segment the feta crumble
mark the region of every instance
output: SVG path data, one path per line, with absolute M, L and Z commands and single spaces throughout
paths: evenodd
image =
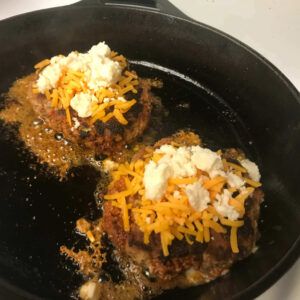
M 71 52 L 68 56 L 61 55 L 52 57 L 49 65 L 40 72 L 37 82 L 37 87 L 39 92 L 43 93 L 47 90 L 57 87 L 58 80 L 61 76 L 64 69 L 67 68 L 74 71 L 78 71 L 83 73 L 89 89 L 96 90 L 102 87 L 107 87 L 117 82 L 121 75 L 122 69 L 121 65 L 117 62 L 112 60 L 110 57 L 111 50 L 103 41 L 94 46 L 86 53 L 80 53 L 76 51 Z
M 197 168 L 202 170 L 211 172 L 213 171 L 220 170 L 223 166 L 220 156 L 208 149 L 199 146 L 183 147 L 176 148 L 171 145 L 163 145 L 154 152 L 163 154 L 163 157 L 156 163 L 152 161 L 145 168 L 144 180 L 146 195 L 147 198 L 152 200 L 161 198 L 165 191 L 168 179 L 172 177 L 179 178 L 195 176 L 197 172 Z M 156 177 L 160 176 L 160 178 Z
M 180 192 L 176 190 L 175 192 L 174 190 L 173 196 L 174 198 L 179 199 L 180 197 Z
M 109 159 L 105 159 L 102 163 L 102 167 L 104 171 L 105 172 L 107 173 L 112 171 L 116 169 L 117 169 L 118 165 L 119 164 Z
M 165 163 L 157 164 L 153 161 L 151 161 L 146 165 L 144 174 L 143 181 L 145 188 L 145 194 L 148 199 L 155 200 L 159 200 L 163 195 L 166 189 L 168 179 L 171 177 L 172 173 L 171 167 L 167 164 Z
M 251 179 L 255 181 L 260 181 L 261 176 L 257 165 L 253 162 L 247 159 L 245 159 L 240 161 L 241 165 L 246 169 Z
M 55 88 L 58 81 L 61 75 L 62 69 L 60 65 L 58 64 L 52 64 L 54 65 L 50 65 L 43 69 L 41 73 L 40 72 L 39 77 L 37 81 L 37 87 L 40 92 L 43 93 L 47 90 Z
M 227 175 L 227 181 L 230 187 L 236 188 L 238 189 L 242 187 L 245 183 L 245 181 L 241 178 L 235 174 L 231 172 L 228 172 Z
M 190 204 L 195 210 L 200 212 L 207 208 L 207 204 L 210 202 L 210 198 L 209 193 L 204 187 L 203 189 L 202 185 L 198 182 L 195 183 L 186 185 L 185 190 Z
M 208 173 L 214 170 L 219 170 L 223 168 L 223 166 L 221 158 L 218 154 L 214 152 L 209 149 L 200 147 L 201 146 L 195 146 L 191 147 L 192 152 L 192 156 L 191 158 L 193 163 L 197 168 L 202 170 L 208 172 Z
M 92 109 L 93 103 L 97 103 L 97 98 L 93 95 L 86 93 L 80 93 L 78 94 L 77 94 L 71 99 L 70 106 L 77 112 L 79 117 L 84 118 L 90 117 L 92 114 Z
M 80 298 L 86 300 L 92 300 L 99 299 L 101 293 L 100 289 L 100 285 L 96 283 L 98 282 L 89 281 L 87 282 L 81 286 L 79 293 Z
M 229 189 L 224 189 L 223 193 L 221 194 L 216 195 L 216 200 L 218 201 L 214 201 L 213 205 L 216 209 L 218 213 L 219 213 L 223 216 L 226 217 L 231 220 L 237 220 L 239 217 L 239 213 L 234 207 L 229 204 L 229 201 L 232 196 L 232 194 L 227 190 Z
M 73 128 L 77 129 L 78 128 L 80 127 L 80 124 L 79 120 L 75 117 L 72 118 L 72 119 L 74 123 Z
M 220 155 L 206 148 L 200 146 L 182 147 L 177 148 L 170 145 L 164 145 L 154 151 L 164 155 L 155 163 L 152 159 L 145 167 L 143 181 L 145 188 L 145 196 L 151 200 L 160 200 L 166 191 L 169 178 L 183 178 L 197 176 L 197 169 L 207 172 L 209 177 L 202 175 L 195 183 L 189 184 L 180 184 L 179 186 L 184 189 L 190 205 L 197 211 L 202 211 L 207 208 L 208 203 L 210 203 L 210 194 L 202 185 L 205 179 L 211 179 L 217 176 L 221 176 L 225 178 L 229 187 L 237 189 L 241 193 L 246 190 L 245 185 L 245 181 L 231 171 L 225 171 L 223 165 L 222 160 Z M 232 194 L 226 187 L 222 193 L 216 195 L 216 199 L 213 204 L 217 211 L 223 216 L 231 220 L 237 220 L 239 217 L 239 213 L 234 206 L 229 204 Z M 247 170 L 252 179 L 258 181 L 260 177 L 258 169 L 256 165 L 248 160 L 243 160 L 243 165 Z M 180 199 L 180 192 L 176 191 L 172 194 L 176 199 Z
M 180 147 L 176 149 L 175 147 L 168 145 L 164 145 L 156 152 L 161 153 L 165 155 L 159 160 L 158 164 L 164 163 L 170 166 L 171 170 L 171 175 L 176 178 L 181 177 L 186 177 L 193 176 L 195 175 L 197 171 L 195 165 L 191 159 L 192 152 L 191 151 L 190 147 Z

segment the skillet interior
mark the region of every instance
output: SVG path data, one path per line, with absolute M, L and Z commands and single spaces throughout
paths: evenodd
M 60 53 L 67 53 L 73 49 L 86 50 L 93 44 L 105 40 L 112 47 L 138 63 L 136 69 L 142 76 L 162 78 L 166 86 L 159 93 L 170 112 L 160 136 L 169 134 L 182 127 L 190 127 L 198 131 L 208 145 L 215 148 L 232 146 L 241 148 L 260 164 L 267 199 L 262 210 L 261 238 L 258 253 L 234 267 L 229 275 L 208 285 L 183 291 L 173 291 L 159 299 L 180 299 L 184 296 L 190 299 L 249 298 L 258 294 L 280 275 L 299 255 L 299 231 L 300 225 L 298 196 L 300 192 L 299 180 L 300 120 L 299 95 L 278 72 L 270 67 L 259 57 L 234 41 L 208 28 L 165 15 L 130 9 L 92 6 L 80 8 L 74 6 L 38 12 L 3 21 L 0 27 L 0 77 L 0 91 L 4 93 L 15 79 L 31 72 L 33 64 L 42 59 Z M 2 197 L 0 204 L 0 276 L 12 285 L 38 296 L 48 298 L 65 299 L 79 282 L 79 277 L 74 274 L 74 268 L 57 255 L 59 246 L 64 243 L 70 245 L 77 241 L 79 246 L 82 242 L 72 231 L 77 217 L 96 214 L 93 202 L 93 191 L 96 181 L 96 173 L 88 168 L 79 169 L 75 178 L 63 184 L 47 176 L 36 176 L 40 171 L 28 168 L 34 160 L 27 152 L 20 149 L 18 142 L 13 142 L 13 136 L 1 124 L 0 133 L 0 190 Z M 139 64 L 143 60 L 174 70 L 190 78 L 170 74 L 166 71 Z M 284 257 L 292 247 L 292 251 L 288 258 Z M 189 82 L 189 78 L 197 82 Z

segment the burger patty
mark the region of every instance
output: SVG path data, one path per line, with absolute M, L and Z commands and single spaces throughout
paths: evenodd
M 140 79 L 140 83 L 137 89 L 139 94 L 126 94 L 125 98 L 129 99 L 136 98 L 137 102 L 124 116 L 128 120 L 128 124 L 124 126 L 114 118 L 105 123 L 97 121 L 91 126 L 86 119 L 78 117 L 76 112 L 70 108 L 71 117 L 76 118 L 81 123 L 78 128 L 70 126 L 67 121 L 65 111 L 52 108 L 50 103 L 43 94 L 33 94 L 32 87 L 38 77 L 34 74 L 31 78 L 32 84 L 29 84 L 28 97 L 36 114 L 47 123 L 50 128 L 59 133 L 63 134 L 64 138 L 72 142 L 77 144 L 85 149 L 90 149 L 94 150 L 96 154 L 106 154 L 108 155 L 121 150 L 127 144 L 133 141 L 144 132 L 148 125 L 151 114 L 153 97 L 150 91 L 151 85 L 147 80 Z
M 127 257 L 135 264 L 140 266 L 147 271 L 149 277 L 160 282 L 163 289 L 173 288 L 174 286 L 185 287 L 196 285 L 208 282 L 226 273 L 234 262 L 243 259 L 251 254 L 254 248 L 259 235 L 257 225 L 260 209 L 260 205 L 263 200 L 263 193 L 261 189 L 256 189 L 252 195 L 246 200 L 245 205 L 244 225 L 238 231 L 238 237 L 239 253 L 233 253 L 231 249 L 230 240 L 230 232 L 225 233 L 217 233 L 211 229 L 211 239 L 209 243 L 201 243 L 195 242 L 191 245 L 187 243 L 185 239 L 180 241 L 175 239 L 169 249 L 169 256 L 165 257 L 162 252 L 159 234 L 152 233 L 150 237 L 150 242 L 147 246 L 143 241 L 143 234 L 134 223 L 131 215 L 132 224 L 130 232 L 125 232 L 123 228 L 122 215 L 121 210 L 116 207 L 112 206 L 110 201 L 104 202 L 103 225 L 103 230 L 106 231 L 112 243 L 120 254 Z M 192 139 L 184 139 L 181 135 L 180 139 L 176 138 L 169 138 L 163 139 L 155 144 L 154 148 L 170 142 L 174 142 L 178 144 L 195 144 Z M 239 164 L 237 158 L 244 157 L 243 153 L 234 149 L 228 149 L 222 154 L 225 159 Z M 118 192 L 125 189 L 125 182 L 121 177 L 108 192 L 109 194 Z M 129 202 L 134 202 L 136 199 L 129 199 Z M 138 159 L 139 154 L 135 155 Z

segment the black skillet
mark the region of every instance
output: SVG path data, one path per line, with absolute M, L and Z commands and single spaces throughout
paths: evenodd
M 246 260 L 234 266 L 230 274 L 207 285 L 186 290 L 172 291 L 157 299 L 248 299 L 259 295 L 280 277 L 299 257 L 300 209 L 299 197 L 300 193 L 300 101 L 299 93 L 279 70 L 254 51 L 231 37 L 210 27 L 190 20 L 166 1 L 125 1 L 114 2 L 86 0 L 74 5 L 44 10 L 14 17 L 0 22 L 0 93 L 6 92 L 14 80 L 33 71 L 32 66 L 41 59 L 73 50 L 86 50 L 92 45 L 104 40 L 112 47 L 129 58 L 140 75 L 147 77 L 160 77 L 164 82 L 164 88 L 157 92 L 170 112 L 159 135 L 164 137 L 180 128 L 193 128 L 202 136 L 205 143 L 212 148 L 227 147 L 240 147 L 257 162 L 261 168 L 266 200 L 262 207 L 262 216 L 260 224 L 261 237 L 258 251 Z M 0 291 L 1 299 L 68 299 L 80 282 L 80 276 L 74 274 L 75 268 L 58 255 L 59 245 L 82 245 L 82 239 L 73 232 L 75 220 L 82 216 L 93 218 L 98 214 L 93 201 L 93 192 L 97 179 L 97 173 L 90 168 L 77 169 L 75 178 L 63 183 L 46 175 L 39 175 L 42 167 L 29 168 L 36 160 L 16 141 L 13 131 L 1 123 L 0 130 Z

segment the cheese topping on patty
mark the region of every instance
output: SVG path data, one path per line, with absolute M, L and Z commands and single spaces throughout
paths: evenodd
M 42 93 L 52 88 L 56 88 L 60 77 L 66 68 L 70 69 L 74 71 L 83 73 L 85 81 L 90 89 L 95 91 L 102 87 L 108 87 L 116 82 L 120 77 L 122 72 L 122 68 L 119 62 L 112 60 L 110 56 L 112 50 L 103 42 L 101 42 L 94 46 L 86 53 L 80 53 L 76 51 L 72 51 L 68 56 L 61 55 L 52 57 L 49 65 L 44 68 L 40 73 L 37 82 L 37 88 Z
M 226 226 L 231 227 L 230 242 L 233 253 L 239 252 L 237 234 L 237 228 L 244 225 L 245 202 L 261 184 L 253 180 L 248 170 L 241 165 L 241 161 L 233 163 L 223 158 L 221 150 L 216 152 L 200 146 L 182 146 L 164 145 L 157 149 L 146 148 L 143 158 L 127 163 L 120 164 L 111 172 L 112 180 L 109 186 L 115 192 L 106 194 L 103 198 L 111 201 L 112 205 L 122 210 L 123 225 L 125 231 L 130 231 L 131 221 L 135 223 L 144 234 L 144 243 L 149 244 L 151 233 L 160 234 L 163 255 L 168 256 L 169 252 L 168 248 L 175 238 L 179 240 L 185 239 L 187 243 L 210 242 L 210 229 L 220 233 L 226 233 Z M 251 162 L 252 170 L 258 168 L 255 163 Z M 125 186 L 120 190 L 115 187 Z
M 81 53 L 74 51 L 66 56 L 60 55 L 44 60 L 36 65 L 38 76 L 33 92 L 44 94 L 49 101 L 54 109 L 64 109 L 68 123 L 72 126 L 73 117 L 86 118 L 90 118 L 91 125 L 97 121 L 105 123 L 114 118 L 123 125 L 127 125 L 128 121 L 124 116 L 131 108 L 137 102 L 134 98 L 130 99 L 125 98 L 127 93 L 137 94 L 137 87 L 139 83 L 137 75 L 133 72 L 126 70 L 127 62 L 124 56 L 118 54 L 110 49 L 103 41 L 94 46 L 87 53 Z
M 217 178 L 223 178 L 224 183 L 227 182 L 229 187 L 242 191 L 245 187 L 245 181 L 230 170 L 225 171 L 221 158 L 219 154 L 201 146 L 181 147 L 176 147 L 169 145 L 162 145 L 159 149 L 155 150 L 154 155 L 161 155 L 161 158 L 156 162 L 152 160 L 145 166 L 145 170 L 143 178 L 143 182 L 145 187 L 145 196 L 151 200 L 161 200 L 167 188 L 169 179 L 174 178 L 196 177 L 197 173 L 202 172 L 202 174 L 194 184 L 181 184 L 181 187 L 184 189 L 190 204 L 194 209 L 200 212 L 206 208 L 209 201 L 209 193 L 203 188 L 202 183 L 206 180 Z M 239 216 L 239 212 L 232 206 L 228 204 L 231 194 L 226 188 L 222 193 L 217 195 L 214 205 L 218 212 L 231 220 L 237 220 Z M 247 166 L 251 166 L 251 171 L 258 169 L 255 163 L 248 160 L 242 160 L 241 163 L 247 161 Z
M 75 111 L 77 111 L 79 117 L 84 118 L 90 117 L 92 114 L 93 103 L 97 103 L 98 102 L 96 97 L 93 95 L 86 93 L 78 93 L 80 94 L 76 94 L 71 100 L 70 105 Z
M 241 161 L 241 165 L 246 169 L 251 179 L 253 179 L 255 181 L 259 181 L 261 176 L 258 168 L 256 164 L 251 161 L 247 159 L 245 159 Z
M 221 169 L 222 165 L 221 159 L 219 155 L 209 149 L 198 146 L 184 147 L 176 148 L 170 145 L 163 145 L 154 152 L 162 155 L 162 158 L 156 163 L 152 161 L 145 167 L 144 182 L 146 195 L 149 199 L 153 200 L 161 198 L 165 190 L 166 184 L 170 177 L 180 178 L 185 177 L 195 176 L 198 170 L 202 170 L 208 172 L 216 171 Z

